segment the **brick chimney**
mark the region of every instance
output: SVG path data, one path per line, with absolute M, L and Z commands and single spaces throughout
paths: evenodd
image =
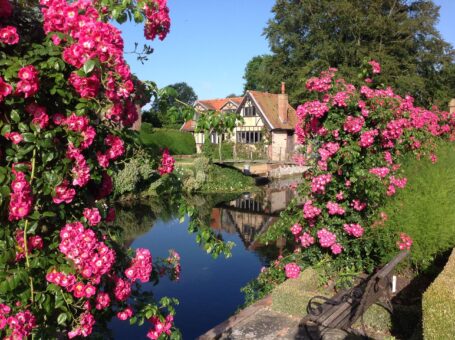
M 455 98 L 451 100 L 449 104 L 449 112 L 451 113 L 455 113 Z
M 288 96 L 285 92 L 285 82 L 281 82 L 281 92 L 278 96 L 278 112 L 279 118 L 282 123 L 284 123 L 288 122 Z

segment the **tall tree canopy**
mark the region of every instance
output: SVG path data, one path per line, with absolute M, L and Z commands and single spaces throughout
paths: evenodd
M 150 123 L 155 127 L 168 127 L 177 128 L 184 122 L 184 118 L 189 114 L 187 111 L 191 111 L 194 103 L 198 98 L 193 88 L 185 82 L 179 82 L 165 87 L 156 91 L 156 96 L 149 110 L 143 112 L 142 116 L 142 120 Z
M 306 97 L 305 79 L 316 74 L 330 66 L 338 68 L 343 76 L 352 81 L 356 79 L 356 68 L 360 66 L 364 59 L 376 59 L 383 65 L 383 72 L 379 80 L 393 86 L 401 94 L 409 93 L 415 96 L 418 103 L 427 105 L 434 102 L 445 105 L 450 97 L 455 94 L 454 80 L 455 74 L 454 60 L 455 54 L 453 47 L 443 40 L 435 26 L 439 17 L 439 8 L 431 1 L 419 0 L 277 0 L 272 10 L 274 17 L 269 21 L 264 33 L 269 43 L 273 55 L 256 57 L 249 62 L 245 73 L 246 87 L 278 92 L 280 81 L 286 81 L 291 100 L 295 104 Z

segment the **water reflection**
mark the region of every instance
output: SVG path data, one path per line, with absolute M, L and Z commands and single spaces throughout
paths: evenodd
M 269 260 L 276 258 L 278 250 L 273 246 L 263 246 L 257 242 L 257 237 L 267 230 L 277 219 L 279 214 L 295 195 L 289 188 L 290 182 L 271 183 L 260 192 L 254 194 L 232 195 L 209 195 L 186 197 L 187 202 L 197 208 L 198 218 L 205 222 L 221 239 L 237 244 L 232 251 L 232 258 L 226 259 L 222 257 L 215 260 L 196 244 L 194 235 L 188 234 L 187 229 L 189 222 L 188 218 L 181 224 L 178 220 L 178 202 L 165 202 L 159 199 L 147 202 L 124 204 L 117 208 L 117 221 L 124 229 L 127 236 L 127 243 L 134 248 L 145 247 L 150 249 L 154 257 L 166 257 L 170 248 L 176 249 L 182 256 L 182 273 L 179 282 L 172 282 L 166 279 L 153 288 L 150 284 L 144 285 L 144 290 L 153 291 L 155 297 L 170 296 L 178 298 L 181 302 L 177 309 L 176 326 L 182 331 L 184 339 L 193 339 L 229 317 L 244 302 L 240 288 L 257 276 L 262 266 L 267 265 Z M 110 325 L 117 340 L 132 337 L 139 339 L 145 338 L 147 326 L 132 328 L 126 323 L 114 320 Z

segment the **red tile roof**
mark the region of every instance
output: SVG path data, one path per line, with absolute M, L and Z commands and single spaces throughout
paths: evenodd
M 190 132 L 194 132 L 195 131 L 196 123 L 194 120 L 189 120 L 184 123 L 180 129 L 182 131 Z
M 224 105 L 225 106 L 228 102 L 232 101 L 237 107 L 242 102 L 243 98 L 244 97 L 233 97 L 231 98 L 210 99 L 208 100 L 197 100 L 195 103 L 196 106 L 198 103 L 203 106 L 208 110 L 220 111 Z

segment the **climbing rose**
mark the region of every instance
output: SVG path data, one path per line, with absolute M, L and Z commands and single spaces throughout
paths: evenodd
M 17 44 L 19 41 L 19 35 L 18 35 L 15 27 L 11 26 L 7 26 L 5 27 L 0 29 L 0 43 L 11 45 Z
M 400 250 L 405 250 L 403 249 L 410 250 L 411 246 L 412 246 L 413 242 L 412 238 L 408 235 L 404 233 L 400 233 L 400 241 L 397 242 L 397 245 Z
M 165 149 L 162 156 L 160 168 L 159 166 L 158 170 L 161 176 L 162 175 L 170 173 L 174 170 L 174 166 L 175 160 L 171 155 L 170 157 L 169 150 L 167 149 Z
M 95 226 L 100 223 L 101 219 L 101 216 L 98 209 L 96 208 L 91 208 L 93 209 L 87 208 L 85 208 L 83 212 L 84 217 L 87 219 L 89 225 L 91 226 Z
M 372 60 L 367 63 L 370 64 L 372 66 L 373 74 L 377 74 L 381 73 L 381 68 L 380 64 L 376 61 L 374 60 Z
M 285 274 L 287 278 L 298 278 L 299 275 L 301 270 L 300 271 L 300 267 L 295 263 L 289 263 L 285 265 Z

